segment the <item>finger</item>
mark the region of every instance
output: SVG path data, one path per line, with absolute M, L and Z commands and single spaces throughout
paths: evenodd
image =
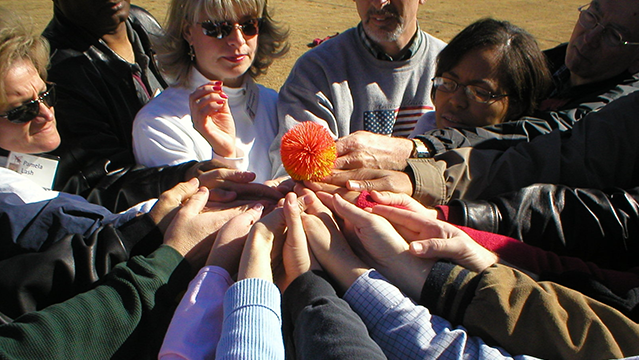
M 197 192 L 190 197 L 184 204 L 178 212 L 177 216 L 189 215 L 194 216 L 200 213 L 204 208 L 207 203 L 209 190 L 205 187 L 200 187 Z
M 188 181 L 180 183 L 168 190 L 164 192 L 159 196 L 158 201 L 162 206 L 166 206 L 172 208 L 181 204 L 194 194 L 199 190 L 199 182 L 197 178 L 193 178 Z
M 333 197 L 334 209 L 337 214 L 342 218 L 347 220 L 358 228 L 366 226 L 375 220 L 376 215 L 372 215 L 372 214 L 356 206 L 342 198 L 340 195 L 335 194 Z
M 393 224 L 396 225 L 401 225 L 414 232 L 419 232 L 424 229 L 425 224 L 420 215 L 413 211 L 385 205 L 376 205 L 371 210 L 372 213 L 383 217 Z
M 364 152 L 353 152 L 353 151 L 337 158 L 334 163 L 334 169 L 358 169 L 364 167 L 364 162 L 362 158 Z
M 202 185 L 209 188 L 213 188 L 217 186 L 225 180 L 226 180 L 238 183 L 249 183 L 255 179 L 255 174 L 251 172 L 247 171 L 243 171 L 232 169 L 219 168 L 204 172 L 198 177 Z
M 217 188 L 216 188 L 209 190 L 209 201 L 214 202 L 228 202 L 233 201 L 237 199 L 237 195 L 235 192 Z
M 287 244 L 297 249 L 306 250 L 306 238 L 301 220 L 301 214 L 306 208 L 305 201 L 311 204 L 312 200 L 309 195 L 299 198 L 293 193 L 289 193 L 285 198 L 284 206 L 283 207 L 285 219 L 287 227 L 287 235 L 285 244 Z
M 256 203 L 251 208 L 228 221 L 219 231 L 216 241 L 221 240 L 236 238 L 247 235 L 252 225 L 259 220 L 262 214 L 264 207 L 261 203 Z

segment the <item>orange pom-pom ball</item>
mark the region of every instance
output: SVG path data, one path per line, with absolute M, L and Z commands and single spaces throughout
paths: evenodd
M 285 133 L 281 140 L 281 147 L 280 152 L 283 165 L 285 169 L 292 179 L 298 181 L 303 180 L 320 181 L 331 173 L 337 154 L 335 142 L 327 129 L 321 125 L 310 121 L 306 121 L 296 125 Z

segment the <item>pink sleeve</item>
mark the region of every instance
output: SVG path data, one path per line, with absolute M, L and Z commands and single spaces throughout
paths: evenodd
M 576 257 L 560 256 L 553 252 L 547 251 L 506 236 L 455 225 L 464 231 L 477 242 L 489 250 L 494 252 L 502 259 L 525 270 L 538 274 L 548 272 L 557 274 L 568 271 L 577 271 L 591 274 L 615 293 L 624 294 L 630 289 L 638 286 L 638 273 L 602 269 L 592 262 L 588 262 Z
M 206 266 L 201 269 L 195 278 L 191 281 L 174 314 L 166 334 L 158 357 L 163 360 L 174 359 L 214 359 L 217 345 L 221 335 L 223 315 L 223 301 L 225 292 L 234 283 L 227 271 L 220 267 L 214 266 Z

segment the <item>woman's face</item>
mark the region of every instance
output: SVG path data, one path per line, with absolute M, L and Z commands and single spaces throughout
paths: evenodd
M 457 65 L 448 71 L 441 74 L 443 78 L 457 82 L 459 86 L 452 94 L 439 90 L 435 90 L 436 123 L 438 128 L 453 127 L 478 127 L 500 123 L 504 121 L 508 110 L 508 96 L 502 96 L 486 104 L 468 98 L 462 85 L 473 85 L 484 91 L 497 95 L 505 94 L 505 90 L 500 86 L 495 48 L 485 48 L 483 49 L 475 49 L 465 54 Z
M 57 148 L 60 143 L 60 137 L 57 130 L 54 109 L 40 102 L 38 115 L 30 121 L 22 124 L 14 124 L 4 117 L 0 117 L 0 148 L 10 151 L 25 153 L 39 153 L 51 151 Z M 22 60 L 16 62 L 9 70 L 4 79 L 7 103 L 0 105 L 0 114 L 3 114 L 20 106 L 25 103 L 38 98 L 46 91 L 46 85 L 31 62 L 27 60 Z
M 211 80 L 222 80 L 225 86 L 238 87 L 243 84 L 243 76 L 253 63 L 258 45 L 258 35 L 245 35 L 238 25 L 255 18 L 248 15 L 235 20 L 227 20 L 235 26 L 228 35 L 220 39 L 204 34 L 201 24 L 190 24 L 185 30 L 185 38 L 193 47 L 195 51 L 195 67 L 206 77 Z M 198 23 L 208 21 L 206 14 L 202 13 L 199 18 Z

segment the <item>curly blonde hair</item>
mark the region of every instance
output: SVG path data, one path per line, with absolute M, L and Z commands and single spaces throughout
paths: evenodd
M 26 21 L 13 12 L 5 8 L 0 7 L 0 107 L 6 105 L 7 99 L 4 80 L 10 69 L 14 66 L 16 62 L 26 60 L 31 62 L 34 66 L 43 80 L 47 79 L 47 70 L 49 63 L 49 57 L 50 47 L 48 41 L 43 37 L 36 33 L 32 22 Z
M 267 5 L 267 0 L 171 0 L 164 27 L 165 34 L 162 38 L 156 39 L 156 48 L 158 55 L 158 60 L 165 74 L 172 79 L 174 85 L 184 85 L 188 78 L 189 73 L 193 65 L 189 55 L 189 45 L 183 37 L 183 31 L 186 26 L 197 22 L 199 14 L 204 12 L 212 21 L 221 21 L 235 19 L 243 15 L 249 15 L 263 19 L 258 39 L 258 46 L 255 59 L 248 71 L 249 75 L 254 79 L 266 73 L 269 67 L 275 59 L 284 55 L 290 49 L 287 40 L 289 32 L 272 19 L 268 12 Z

